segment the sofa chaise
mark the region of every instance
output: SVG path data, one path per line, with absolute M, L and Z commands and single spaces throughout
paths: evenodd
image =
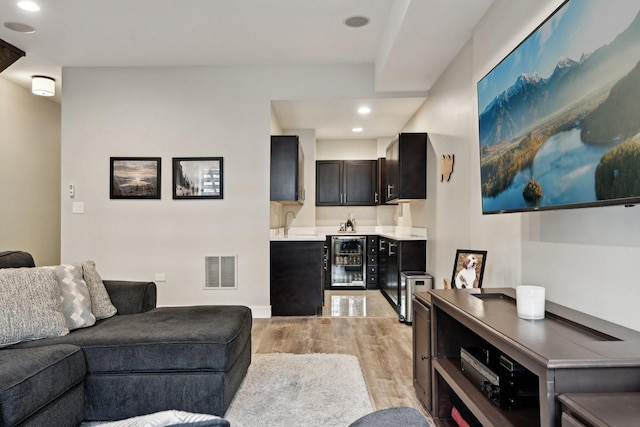
M 0 347 L 0 426 L 76 426 L 84 420 L 116 420 L 170 409 L 190 412 L 223 416 L 245 375 L 251 360 L 251 309 L 243 306 L 156 307 L 156 288 L 153 282 L 104 281 L 103 285 L 118 314 L 98 320 L 91 326 L 74 329 L 62 336 L 25 340 Z M 15 287 L 14 275 L 20 274 L 45 267 L 34 267 L 33 257 L 25 252 L 0 252 L 0 268 L 12 270 L 0 270 L 0 304 L 11 304 L 9 292 L 3 289 L 5 279 Z M 224 419 L 220 425 L 228 425 Z

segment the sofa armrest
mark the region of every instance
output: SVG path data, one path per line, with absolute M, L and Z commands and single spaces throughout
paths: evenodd
M 129 314 L 142 313 L 150 310 L 156 307 L 157 295 L 156 283 L 152 282 L 130 281 L 103 280 L 104 284 L 112 303 L 116 308 L 118 314 Z
M 5 251 L 0 253 L 0 268 L 9 268 L 32 267 L 36 267 L 32 256 L 30 253 L 22 251 Z

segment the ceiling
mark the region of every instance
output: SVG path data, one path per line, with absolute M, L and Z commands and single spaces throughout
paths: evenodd
M 32 0 L 42 8 L 37 12 L 27 12 L 16 6 L 17 0 L 0 1 L 1 23 L 16 22 L 34 27 L 35 33 L 18 33 L 0 24 L 0 38 L 26 52 L 26 56 L 5 70 L 0 77 L 29 88 L 31 75 L 46 75 L 56 79 L 56 101 L 60 103 L 62 68 L 67 67 L 124 67 L 312 65 L 331 64 L 375 64 L 375 90 L 386 95 L 372 100 L 330 100 L 280 101 L 274 104 L 274 110 L 283 128 L 316 128 L 316 138 L 332 139 L 389 136 L 397 133 L 422 103 L 431 86 L 470 37 L 475 25 L 493 2 L 489 0 L 84 0 Z M 351 28 L 344 25 L 345 18 L 358 15 L 366 16 L 371 22 L 362 28 Z M 353 107 L 367 103 L 373 111 L 368 117 L 359 117 Z M 352 126 L 362 126 L 365 131 L 355 136 L 351 131 Z

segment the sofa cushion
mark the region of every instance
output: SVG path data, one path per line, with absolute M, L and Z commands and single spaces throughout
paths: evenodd
M 100 320 L 91 328 L 77 329 L 67 336 L 49 339 L 47 343 L 68 343 L 77 345 L 83 348 L 89 372 L 129 373 L 194 371 L 227 372 L 238 358 L 250 337 L 252 321 L 251 310 L 243 306 L 193 306 L 189 307 L 167 307 L 157 308 L 145 313 L 114 316 L 108 319 Z M 40 341 L 19 343 L 16 347 L 23 348 L 43 345 Z
M 91 333 L 81 337 L 76 337 L 76 341 L 85 351 L 89 372 L 146 372 L 200 370 L 226 372 L 232 367 L 250 336 L 252 319 L 250 308 L 238 306 L 195 306 L 193 307 L 168 307 L 158 308 L 143 314 L 116 316 L 93 327 Z
M 71 345 L 49 345 L 31 349 L 3 349 L 0 354 L 0 425 L 12 426 L 20 423 L 82 382 L 86 372 L 83 353 L 79 347 Z M 83 396 L 79 393 L 80 402 L 76 402 L 76 408 L 83 408 Z
M 62 301 L 62 310 L 70 330 L 91 326 L 97 321 L 91 310 L 91 300 L 88 288 L 86 283 L 83 279 L 82 269 L 78 266 L 70 264 L 66 264 L 54 267 L 54 271 L 58 280 Z
M 96 319 L 104 319 L 115 315 L 117 311 L 111 301 L 101 278 L 96 269 L 95 263 L 92 261 L 85 261 L 82 265 L 84 279 L 88 287 L 91 300 L 92 311 Z
M 22 268 L 0 269 L 0 333 L 0 347 L 23 341 L 66 335 L 69 331 L 61 306 L 60 289 L 53 270 L 41 267 L 34 268 Z

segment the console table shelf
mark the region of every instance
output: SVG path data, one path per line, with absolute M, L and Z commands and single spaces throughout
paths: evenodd
M 564 393 L 588 393 L 634 392 L 640 391 L 640 333 L 548 301 L 544 320 L 526 320 L 516 317 L 515 288 L 485 288 L 484 289 L 452 290 L 437 289 L 428 291 L 431 302 L 431 355 L 432 415 L 439 426 L 456 425 L 451 421 L 452 395 L 485 426 L 553 426 L 562 424 L 557 397 Z M 537 401 L 526 408 L 506 410 L 493 403 L 477 385 L 466 377 L 461 368 L 460 347 L 491 347 L 522 366 L 537 378 Z M 425 298 L 416 293 L 416 298 L 419 302 Z
M 514 425 L 521 427 L 534 427 L 539 425 L 539 417 L 537 411 L 531 409 L 504 411 L 489 401 L 485 395 L 462 373 L 460 360 L 455 358 L 438 358 L 433 361 L 436 381 L 441 381 L 437 387 L 440 391 L 440 411 L 444 409 L 446 413 L 441 413 L 439 418 L 447 418 L 451 412 L 451 403 L 449 403 L 448 388 L 461 400 L 483 425 L 505 426 Z

